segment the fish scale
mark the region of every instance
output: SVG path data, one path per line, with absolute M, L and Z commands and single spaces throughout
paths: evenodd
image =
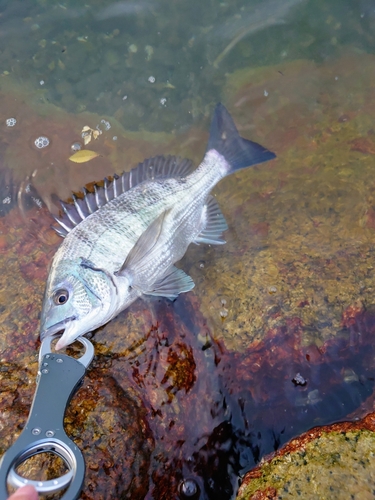
M 108 263 L 111 271 L 115 270 L 119 263 L 123 263 L 128 253 L 140 236 L 154 219 L 170 207 L 186 203 L 185 198 L 196 200 L 190 206 L 190 212 L 196 211 L 199 204 L 203 206 L 205 198 L 209 192 L 222 176 L 212 170 L 210 162 L 205 162 L 186 180 L 169 179 L 161 183 L 146 182 L 142 185 L 137 186 L 131 196 L 122 195 L 103 206 L 100 211 L 91 215 L 74 228 L 65 239 L 64 243 L 61 248 L 67 258 L 84 257 L 91 260 L 95 265 L 99 265 L 103 256 L 111 252 L 113 257 L 112 261 Z M 144 196 L 144 191 L 149 189 L 150 195 L 148 199 Z M 201 218 L 199 213 L 195 218 Z
M 94 194 L 84 191 L 84 198 L 73 196 L 73 204 L 62 203 L 63 215 L 56 219 L 60 226 L 58 232 L 65 238 L 54 257 L 47 282 L 41 320 L 41 338 L 64 331 L 56 346 L 57 350 L 74 341 L 78 337 L 106 323 L 142 295 L 153 295 L 166 297 L 173 300 L 181 293 L 190 291 L 195 286 L 192 278 L 173 265 L 183 257 L 190 243 L 223 244 L 222 234 L 228 227 L 215 199 L 209 193 L 222 178 L 237 170 L 275 158 L 274 153 L 254 142 L 241 138 L 230 115 L 222 105 L 218 103 L 213 117 L 207 151 L 201 164 L 193 171 L 191 161 L 172 157 L 157 157 L 147 160 L 131 171 L 111 180 L 105 179 L 103 188 L 96 185 Z

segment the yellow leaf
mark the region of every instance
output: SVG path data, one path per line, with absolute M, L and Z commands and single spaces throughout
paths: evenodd
M 82 130 L 82 134 L 84 132 L 90 131 L 92 129 L 88 126 L 84 126 Z
M 71 156 L 68 159 L 76 163 L 83 163 L 89 161 L 98 156 L 99 156 L 99 153 L 93 151 L 87 150 L 79 150 Z
M 93 130 L 92 134 L 95 140 L 99 137 L 100 134 L 98 130 Z

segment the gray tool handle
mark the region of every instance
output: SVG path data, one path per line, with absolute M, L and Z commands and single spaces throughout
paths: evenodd
M 24 429 L 19 437 L 3 456 L 0 463 L 0 500 L 8 499 L 7 483 L 15 487 L 31 484 L 42 494 L 49 494 L 63 489 L 69 486 L 62 499 L 67 500 L 74 500 L 78 498 L 83 484 L 85 473 L 85 464 L 81 451 L 65 433 L 63 423 L 66 408 L 71 398 L 81 383 L 85 374 L 87 364 L 91 361 L 93 354 L 92 344 L 86 339 L 81 339 L 86 347 L 91 347 L 91 353 L 86 353 L 86 363 L 66 355 L 50 352 L 41 356 L 37 381 L 37 387 L 29 416 Z M 34 481 L 22 477 L 16 472 L 16 468 L 27 459 L 37 454 L 46 452 L 52 453 L 62 458 L 69 471 L 62 476 L 55 479 L 44 481 Z

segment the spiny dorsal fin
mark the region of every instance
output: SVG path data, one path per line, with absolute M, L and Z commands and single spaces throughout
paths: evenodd
M 58 217 L 54 217 L 60 227 L 54 228 L 59 235 L 64 237 L 77 225 L 88 216 L 96 211 L 104 205 L 144 181 L 158 179 L 175 177 L 176 178 L 183 178 L 192 172 L 193 168 L 193 164 L 191 160 L 172 156 L 157 156 L 152 158 L 147 159 L 129 172 L 125 172 L 120 176 L 114 175 L 112 180 L 104 179 L 103 186 L 96 184 L 94 186 L 94 192 L 90 192 L 85 188 L 83 188 L 83 199 L 73 195 L 73 203 L 67 203 L 60 201 L 63 213 Z

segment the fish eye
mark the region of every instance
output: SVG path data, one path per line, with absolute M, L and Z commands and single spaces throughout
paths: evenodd
M 58 289 L 54 294 L 53 296 L 53 300 L 56 305 L 62 305 L 66 303 L 69 297 L 69 292 L 65 289 Z

